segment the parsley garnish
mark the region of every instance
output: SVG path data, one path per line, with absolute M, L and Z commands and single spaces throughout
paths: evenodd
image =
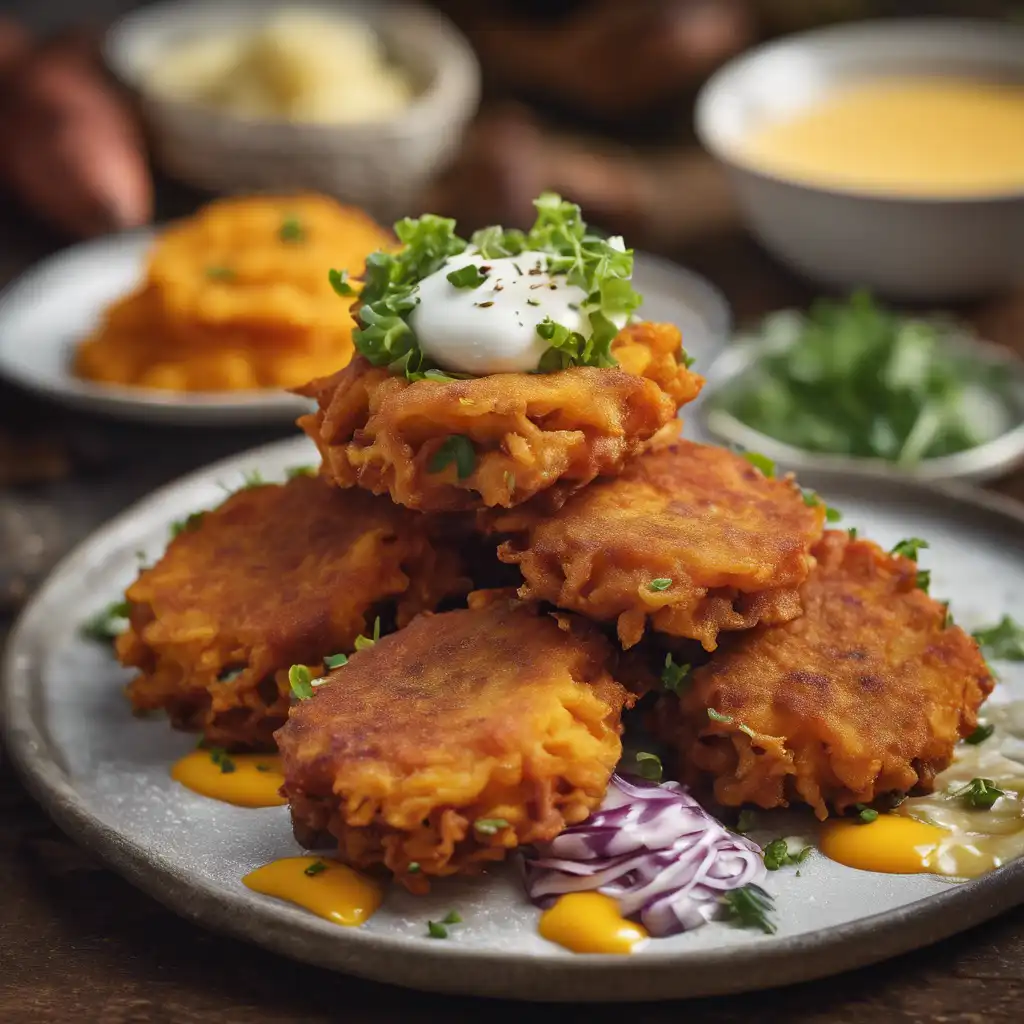
M 991 658 L 1016 662 L 1024 661 L 1024 628 L 1008 615 L 1004 615 L 997 625 L 977 630 L 972 634 L 979 645 L 983 647 Z
M 126 630 L 131 609 L 131 602 L 124 600 L 111 603 L 111 604 L 84 622 L 80 628 L 81 637 L 100 643 L 110 643 Z
M 301 242 L 305 240 L 305 230 L 300 220 L 295 215 L 290 215 L 283 221 L 279 230 L 279 238 L 285 242 Z
M 336 294 L 344 298 L 354 297 L 356 293 L 355 289 L 348 283 L 348 271 L 344 270 L 330 269 L 328 273 L 328 280 Z
M 342 653 L 331 655 L 324 658 L 323 662 L 326 668 L 330 670 L 344 666 L 348 663 L 348 656 Z
M 719 712 L 713 708 L 707 708 L 707 714 L 710 719 L 725 724 L 731 724 L 733 721 L 733 717 Z
M 327 866 L 322 860 L 317 860 L 307 866 L 304 870 L 304 875 L 311 877 L 321 874 L 327 870 Z
M 317 467 L 310 465 L 300 465 L 287 468 L 285 472 L 286 479 L 289 481 L 301 476 L 307 476 L 312 477 L 317 475 Z
M 449 937 L 448 926 L 462 923 L 462 918 L 456 911 L 450 911 L 442 921 L 436 922 L 428 920 L 427 925 L 428 930 L 427 935 L 432 938 L 444 939 Z
M 408 874 L 415 874 L 420 872 L 421 868 L 420 863 L 413 861 L 408 864 L 407 869 Z
M 819 495 L 814 490 L 801 488 L 801 492 L 804 503 L 807 507 L 816 507 L 823 504 Z M 825 518 L 827 523 L 836 523 L 842 519 L 842 514 L 839 510 L 825 504 Z
M 208 748 L 211 761 L 220 768 L 221 773 L 226 774 L 233 773 L 236 769 L 236 764 L 229 756 L 224 748 L 215 746 Z
M 266 764 L 261 763 L 257 763 L 255 766 L 256 770 L 264 773 L 272 771 L 271 766 Z
M 986 810 L 990 809 L 999 798 L 1004 795 L 1004 791 L 996 786 L 991 779 L 980 778 L 976 777 L 966 786 L 952 794 L 960 799 L 969 808 Z
M 375 619 L 372 634 L 371 636 L 360 635 L 355 638 L 354 643 L 354 650 L 359 651 L 371 647 L 380 639 L 381 623 L 380 618 L 378 615 Z
M 929 592 L 931 580 L 931 570 L 919 570 L 916 575 L 915 583 L 917 588 L 928 594 Z
M 756 827 L 758 818 L 756 812 L 749 809 L 742 809 L 739 813 L 737 820 L 735 831 L 741 834 L 749 832 L 752 828 Z
M 235 273 L 231 268 L 224 266 L 210 266 L 205 269 L 205 274 L 208 279 L 227 281 L 234 279 Z
M 911 537 L 900 541 L 891 549 L 891 554 L 908 558 L 913 561 L 917 562 L 919 550 L 928 549 L 930 545 L 927 541 L 915 537 Z
M 666 656 L 661 678 L 662 684 L 667 691 L 679 695 L 683 692 L 691 669 L 690 664 L 678 664 L 674 662 L 673 656 L 670 651 Z
M 502 829 L 510 827 L 510 823 L 506 819 L 500 818 L 481 818 L 474 821 L 474 829 L 481 834 L 487 836 L 493 836 Z
M 727 917 L 743 927 L 758 927 L 767 934 L 773 934 L 778 930 L 770 917 L 774 912 L 774 905 L 771 896 L 757 885 L 750 884 L 743 887 L 724 894 L 719 899 L 720 904 L 724 907 Z
M 618 331 L 615 320 L 630 315 L 642 301 L 629 282 L 633 267 L 633 253 L 615 239 L 606 239 L 588 231 L 577 206 L 552 193 L 544 193 L 535 202 L 538 217 L 529 233 L 492 226 L 475 233 L 470 244 L 455 234 L 455 221 L 430 214 L 397 222 L 393 228 L 403 248 L 396 252 L 374 252 L 367 258 L 358 329 L 352 333 L 356 348 L 372 365 L 385 366 L 412 379 L 432 367 L 419 346 L 408 319 L 419 301 L 418 282 L 441 269 L 450 258 L 466 251 L 472 245 L 483 259 L 516 256 L 528 250 L 545 253 L 548 274 L 565 276 L 566 283 L 582 288 L 587 297 L 582 308 L 592 332 L 588 338 L 548 319 L 537 325 L 538 335 L 550 344 L 538 367 L 544 373 L 573 365 L 614 366 L 610 345 Z M 468 288 L 480 273 L 467 267 L 451 272 L 457 282 Z
M 863 804 L 854 804 L 854 808 L 857 812 L 857 819 L 860 824 L 868 824 L 877 820 L 879 812 L 878 811 Z
M 638 773 L 641 777 L 649 781 L 660 782 L 663 775 L 663 767 L 660 759 L 656 754 L 640 751 L 635 756 L 635 760 Z
M 265 485 L 266 482 L 259 469 L 253 469 L 243 473 L 243 482 L 241 490 L 251 489 Z
M 765 455 L 751 451 L 746 451 L 742 453 L 743 458 L 756 468 L 760 470 L 765 477 L 770 479 L 775 476 L 775 462 Z
M 671 586 L 673 582 L 671 578 L 654 578 L 648 584 L 648 590 L 655 592 L 661 592 L 666 590 Z
M 434 453 L 428 465 L 429 472 L 436 473 L 443 471 L 450 464 L 455 463 L 458 480 L 463 480 L 469 477 L 474 471 L 476 460 L 476 454 L 470 439 L 462 435 L 450 435 Z
M 206 514 L 206 511 L 198 511 L 190 514 L 183 520 L 179 520 L 172 523 L 170 531 L 172 539 L 177 537 L 181 534 L 196 529 L 202 522 Z
M 965 738 L 964 742 L 973 745 L 978 745 L 984 742 L 993 735 L 996 727 L 992 724 L 980 724 L 980 722 L 973 732 Z
M 852 527 L 847 530 L 848 536 L 851 541 L 856 540 L 858 536 L 858 530 L 856 527 Z
M 443 924 L 450 925 L 463 923 L 463 920 L 458 912 L 451 910 L 442 921 Z
M 305 700 L 311 698 L 313 694 L 313 687 L 311 673 L 306 665 L 296 664 L 289 667 L 288 678 L 292 693 L 300 700 Z
M 446 274 L 446 279 L 455 287 L 461 289 L 470 289 L 477 288 L 487 280 L 488 275 L 484 273 L 474 264 L 469 264 Z
M 789 853 L 787 840 L 782 837 L 769 842 L 764 848 L 763 857 L 765 868 L 772 871 L 780 869 L 781 867 L 801 864 L 810 854 L 812 847 L 808 846 L 803 847 L 795 853 Z

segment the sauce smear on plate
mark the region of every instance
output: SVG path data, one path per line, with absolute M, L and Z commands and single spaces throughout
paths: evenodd
M 648 933 L 642 926 L 622 917 L 616 901 L 609 896 L 593 891 L 571 893 L 561 896 L 541 917 L 539 931 L 545 939 L 578 953 L 631 954 L 647 941 Z
M 336 861 L 309 856 L 300 856 L 276 860 L 249 873 L 242 880 L 244 885 L 253 891 L 293 903 L 341 926 L 358 926 L 367 921 L 380 906 L 383 896 L 381 886 L 375 881 Z
M 202 795 L 238 806 L 251 808 L 281 806 L 287 802 L 278 790 L 284 782 L 280 755 L 260 754 L 228 754 L 215 749 L 200 748 L 179 759 L 171 769 L 171 777 L 186 787 Z

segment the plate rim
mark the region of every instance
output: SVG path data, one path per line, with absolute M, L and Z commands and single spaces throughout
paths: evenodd
M 242 904 L 219 884 L 191 876 L 96 817 L 68 779 L 33 713 L 31 681 L 35 647 L 31 630 L 65 577 L 78 571 L 91 554 L 173 493 L 204 486 L 213 478 L 237 471 L 262 459 L 304 458 L 311 448 L 301 436 L 269 443 L 214 462 L 165 485 L 136 502 L 88 536 L 58 563 L 24 608 L 11 631 L 3 657 L 0 696 L 0 718 L 6 750 L 30 793 L 64 831 L 98 855 L 124 878 L 178 914 L 202 926 L 315 965 L 417 990 L 533 1001 L 580 1002 L 632 1002 L 719 995 L 779 987 L 864 966 L 936 942 L 988 920 L 1024 900 L 1024 857 L 986 875 L 902 906 L 824 930 L 712 950 L 649 952 L 635 958 L 594 955 L 509 953 L 459 943 L 430 945 L 417 938 L 349 931 L 273 900 L 256 907 Z M 993 517 L 1014 530 L 1024 526 L 1024 508 L 1011 499 L 958 485 L 926 485 L 912 481 L 870 482 L 896 498 L 914 497 Z M 841 473 L 814 473 L 805 479 L 827 494 L 829 481 L 841 483 Z M 863 481 L 845 479 L 845 486 L 863 486 Z

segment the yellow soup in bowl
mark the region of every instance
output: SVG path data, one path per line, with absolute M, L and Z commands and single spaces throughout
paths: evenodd
M 1024 191 L 1024 85 L 964 78 L 908 77 L 877 79 L 840 90 L 805 109 L 754 132 L 741 149 L 743 161 L 767 173 L 818 186 L 926 197 L 960 197 L 1003 194 Z

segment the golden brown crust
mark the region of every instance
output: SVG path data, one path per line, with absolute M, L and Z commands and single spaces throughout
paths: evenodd
M 285 484 L 242 489 L 173 540 L 164 556 L 131 585 L 126 594 L 132 605 L 129 630 L 116 642 L 121 663 L 141 670 L 127 688 L 135 710 L 166 709 L 175 727 L 201 731 L 210 742 L 234 748 L 273 748 L 272 734 L 286 719 L 289 700 L 288 667 L 295 662 L 316 665 L 328 654 L 350 651 L 354 638 L 368 629 L 377 611 L 391 606 L 399 625 L 469 587 L 458 556 L 428 540 L 426 519 L 363 492 L 341 492 L 317 478 L 299 476 Z
M 707 665 L 696 670 L 682 701 L 666 695 L 657 709 L 661 735 L 676 746 L 691 777 L 711 773 L 716 800 L 731 807 L 749 802 L 768 809 L 795 801 L 810 804 L 819 817 L 887 795 L 930 790 L 934 776 L 950 764 L 955 742 L 975 729 L 977 709 L 992 688 L 992 678 L 975 642 L 956 626 L 946 626 L 946 608 L 916 587 L 917 563 L 887 554 L 873 543 L 830 530 L 814 550 L 818 563 L 801 592 L 805 613 L 800 619 L 728 638 Z M 711 719 L 708 708 L 731 720 Z
M 417 618 L 403 630 L 356 654 L 307 700 L 296 706 L 276 738 L 284 760 L 285 784 L 298 837 L 330 831 L 338 841 L 341 858 L 361 868 L 382 862 L 412 891 L 426 891 L 429 877 L 473 872 L 519 844 L 551 839 L 567 825 L 584 819 L 600 802 L 621 752 L 619 714 L 633 700 L 608 671 L 615 658 L 610 644 L 595 628 L 574 616 L 551 617 L 500 592 L 471 596 L 470 608 Z M 481 818 L 509 822 L 488 835 L 473 826 Z
M 313 382 L 302 392 L 318 400 L 319 411 L 298 421 L 320 449 L 326 475 L 341 487 L 358 486 L 376 493 L 389 493 L 395 502 L 426 511 L 449 511 L 517 505 L 544 491 L 554 503 L 600 475 L 615 474 L 660 430 L 674 419 L 678 407 L 696 397 L 704 381 L 678 362 L 681 340 L 678 330 L 670 325 L 636 324 L 622 330 L 612 347 L 637 373 L 615 368 L 574 367 L 550 374 L 499 374 L 457 382 L 420 381 L 413 384 L 359 357 L 332 377 Z M 470 439 L 476 454 L 472 473 L 460 480 L 454 463 L 434 473 L 430 467 L 438 450 L 452 434 Z
M 797 590 L 812 563 L 808 549 L 821 535 L 825 511 L 820 506 L 808 507 L 791 480 L 768 479 L 743 458 L 721 449 L 679 441 L 634 459 L 619 477 L 598 481 L 572 497 L 555 513 L 529 506 L 485 517 L 484 528 L 512 537 L 498 549 L 502 560 L 519 566 L 526 580 L 520 596 L 546 601 L 602 621 L 616 621 L 621 642 L 628 648 L 640 640 L 647 622 L 657 631 L 698 640 L 713 651 L 719 631 L 748 629 L 760 622 L 784 622 L 801 614 Z M 651 590 L 651 580 L 671 580 L 666 590 Z

